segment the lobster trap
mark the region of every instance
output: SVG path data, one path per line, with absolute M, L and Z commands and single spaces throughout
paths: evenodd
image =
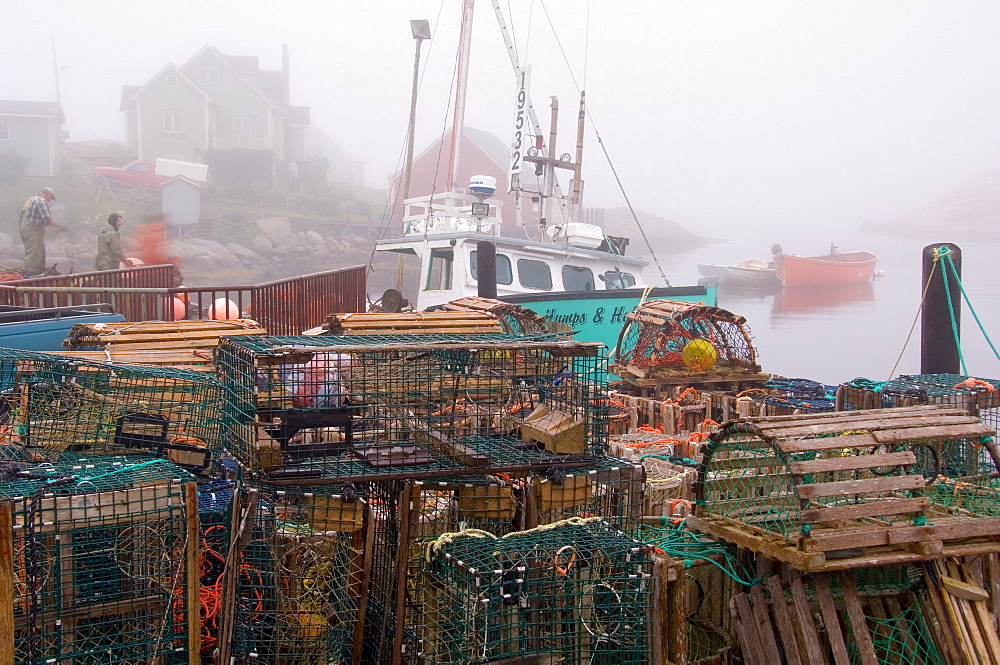
M 527 471 L 559 464 L 584 464 L 607 447 L 607 399 L 604 391 L 603 346 L 598 343 L 543 341 L 499 335 L 477 335 L 460 341 L 444 336 L 372 336 L 252 337 L 223 340 L 217 352 L 218 378 L 231 388 L 226 413 L 231 432 L 230 453 L 257 477 L 315 482 L 363 482 L 392 476 L 425 478 L 506 471 Z
M 220 387 L 214 379 L 199 372 L 153 367 L 119 366 L 30 352 L 0 350 L 0 440 L 7 445 L 22 447 L 53 462 L 63 453 L 154 456 L 168 459 L 192 471 L 205 472 L 221 448 Z
M 373 543 L 367 539 L 371 517 L 368 502 L 356 496 L 336 494 L 328 490 L 302 490 L 261 491 L 260 500 L 248 506 L 247 542 L 240 545 L 238 555 L 230 558 L 237 567 L 234 603 L 235 625 L 232 651 L 240 662 L 291 665 L 348 663 L 361 656 Z
M 696 480 L 694 515 L 687 520 L 691 528 L 808 571 L 843 569 L 890 561 L 901 563 L 936 557 L 1000 551 L 1000 522 L 988 505 L 993 499 L 991 484 L 996 469 L 985 453 L 982 437 L 993 437 L 994 431 L 963 410 L 924 405 L 906 408 L 773 417 L 728 423 L 710 437 Z M 968 492 L 959 492 L 954 483 L 967 483 Z
M 0 639 L 13 638 L 13 644 L 0 644 L 3 653 L 13 653 L 16 664 L 75 663 L 199 662 L 199 603 L 188 600 L 198 595 L 198 535 L 197 490 L 190 474 L 163 459 L 140 462 L 119 458 L 91 457 L 38 465 L 5 465 L 0 472 L 0 530 L 9 541 L 0 551 L 0 593 L 0 613 L 6 614 L 0 624 L 13 627 L 13 632 L 0 631 Z
M 1000 425 L 1000 380 L 949 374 L 926 374 L 922 375 L 902 375 L 884 383 L 858 378 L 841 385 L 837 395 L 839 410 L 886 408 L 909 406 L 924 404 L 937 404 L 963 408 L 973 415 L 979 415 L 983 422 L 997 430 Z
M 428 545 L 425 564 L 429 594 L 425 647 L 426 662 L 455 665 L 487 662 L 532 663 L 545 656 L 573 663 L 649 663 L 652 616 L 652 562 L 649 549 L 594 518 L 576 518 L 556 524 L 498 537 L 482 532 L 447 533 Z
M 720 308 L 677 301 L 656 300 L 643 303 L 627 315 L 618 340 L 617 353 L 609 370 L 630 384 L 659 391 L 668 386 L 717 383 L 730 384 L 736 389 L 747 388 L 770 377 L 761 373 L 749 329 L 744 318 Z

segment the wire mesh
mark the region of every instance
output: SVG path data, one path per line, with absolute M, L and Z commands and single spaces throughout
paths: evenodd
M 11 503 L 13 520 L 13 562 L 15 662 L 33 665 L 45 662 L 100 663 L 174 662 L 185 659 L 188 646 L 188 605 L 185 582 L 189 530 L 181 484 L 193 477 L 165 460 L 132 461 L 127 459 L 91 457 L 52 464 L 3 466 L 0 497 Z
M 428 603 L 426 661 L 443 664 L 498 662 L 519 663 L 537 662 L 532 657 L 545 655 L 576 663 L 647 663 L 649 657 L 652 601 L 651 562 L 648 549 L 597 519 L 575 519 L 498 538 L 481 532 L 459 532 L 445 535 L 428 545 L 426 566 L 432 600 Z
M 488 469 L 549 464 L 555 459 L 596 453 L 606 449 L 608 401 L 604 392 L 603 347 L 598 344 L 532 340 L 500 335 L 477 335 L 460 342 L 441 336 L 405 335 L 374 335 L 370 336 L 262 337 L 228 338 L 221 343 L 217 353 L 218 377 L 231 388 L 226 414 L 232 433 L 229 449 L 233 457 L 255 474 L 328 476 L 363 481 L 390 474 L 413 477 L 453 475 L 458 468 Z
M 155 367 L 119 366 L 43 354 L 0 349 L 0 440 L 7 446 L 22 446 L 51 460 L 66 452 L 113 455 L 148 455 L 167 458 L 191 470 L 205 471 L 221 447 L 220 387 L 215 380 L 198 372 Z
M 531 524 L 549 524 L 571 517 L 599 517 L 614 528 L 630 534 L 635 534 L 643 509 L 645 474 L 643 466 L 622 459 L 608 456 L 599 456 L 594 465 L 565 471 L 553 470 L 545 474 L 533 474 L 530 479 L 534 494 L 535 515 L 528 518 Z
M 252 536 L 241 552 L 237 581 L 237 607 L 234 651 L 242 658 L 265 663 L 329 664 L 350 662 L 355 643 L 355 628 L 366 619 L 359 611 L 370 553 L 366 550 L 364 528 L 369 515 L 367 501 L 319 489 L 263 492 L 252 527 Z

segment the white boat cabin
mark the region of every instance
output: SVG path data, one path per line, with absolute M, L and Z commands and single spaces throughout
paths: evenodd
M 643 259 L 623 256 L 614 245 L 616 240 L 606 238 L 599 226 L 579 223 L 551 226 L 547 229 L 546 242 L 500 236 L 500 201 L 471 195 L 445 193 L 411 199 L 404 202 L 403 237 L 377 241 L 376 251 L 388 251 L 418 256 L 420 260 L 420 280 L 415 306 L 421 310 L 478 293 L 477 244 L 482 241 L 492 242 L 496 248 L 497 296 L 531 293 L 613 290 L 646 286 L 641 273 L 649 262 Z

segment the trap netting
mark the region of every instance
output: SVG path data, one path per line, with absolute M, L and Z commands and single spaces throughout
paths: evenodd
M 249 337 L 224 339 L 217 352 L 218 378 L 231 388 L 226 416 L 231 427 L 230 453 L 254 474 L 327 476 L 359 482 L 387 475 L 446 476 L 458 469 L 530 469 L 562 457 L 588 455 L 606 449 L 608 402 L 604 393 L 603 344 L 543 341 L 499 335 L 478 335 L 460 342 L 446 336 L 374 335 L 362 336 Z
M 55 461 L 66 451 L 112 455 L 148 455 L 166 458 L 193 471 L 205 471 L 221 447 L 220 387 L 214 379 L 198 372 L 143 366 L 117 366 L 44 354 L 0 349 L 0 441 L 7 446 L 21 446 Z
M 534 514 L 529 516 L 529 524 L 550 524 L 571 517 L 599 517 L 612 527 L 630 534 L 634 534 L 643 513 L 645 474 L 643 467 L 620 458 L 599 455 L 593 465 L 563 470 L 553 469 L 543 473 L 531 475 L 528 481 L 535 498 L 529 505 L 534 508 Z
M 648 548 L 596 519 L 575 518 L 556 524 L 498 537 L 483 531 L 449 533 L 428 544 L 426 561 L 429 593 L 424 657 L 430 662 L 442 664 L 464 664 L 492 662 L 533 663 L 539 655 L 574 663 L 647 663 L 649 658 L 652 607 L 651 560 Z
M 952 374 L 925 374 L 921 375 L 901 375 L 887 382 L 879 382 L 859 377 L 841 385 L 840 391 L 844 409 L 863 409 L 888 408 L 926 404 L 948 405 L 966 409 L 971 414 L 979 415 L 985 423 L 995 428 L 1000 426 L 1000 380 Z
M 351 661 L 353 651 L 361 648 L 360 634 L 355 631 L 365 622 L 364 605 L 359 600 L 366 596 L 372 549 L 366 546 L 364 529 L 370 518 L 368 502 L 352 494 L 320 490 L 277 490 L 262 488 L 259 504 L 251 507 L 246 528 L 253 530 L 248 543 L 242 547 L 238 561 L 234 653 L 246 662 L 316 664 L 330 665 Z
M 655 369 L 658 376 L 713 372 L 737 372 L 756 373 L 760 372 L 750 334 L 744 318 L 720 308 L 677 301 L 657 300 L 643 303 L 626 316 L 627 321 L 619 336 L 614 367 Z
M 136 461 L 109 457 L 87 457 L 57 463 L 5 465 L 0 469 L 0 522 L 12 520 L 11 561 L 4 562 L 7 577 L 12 575 L 14 644 L 0 647 L 14 653 L 17 664 L 183 662 L 198 643 L 187 630 L 191 622 L 197 622 L 198 604 L 189 604 L 191 581 L 187 561 L 196 560 L 197 518 L 189 513 L 197 510 L 197 491 L 192 476 L 165 460 Z

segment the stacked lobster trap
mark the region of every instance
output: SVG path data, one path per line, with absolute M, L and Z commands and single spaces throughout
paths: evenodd
M 259 478 L 326 478 L 336 482 L 361 482 L 396 476 L 410 478 L 483 473 L 493 470 L 527 470 L 568 462 L 585 463 L 607 446 L 607 402 L 605 394 L 602 344 L 527 340 L 498 335 L 474 335 L 460 341 L 441 336 L 375 336 L 255 337 L 223 340 L 217 354 L 218 378 L 229 386 L 231 398 L 226 415 L 231 432 L 230 453 L 250 473 Z
M 31 665 L 46 663 L 183 663 L 196 661 L 189 654 L 200 652 L 200 603 L 189 600 L 198 597 L 198 540 L 197 491 L 191 475 L 165 460 L 136 461 L 110 457 L 88 457 L 55 463 L 4 465 L 0 471 L 0 531 L 13 536 L 0 550 L 0 594 L 13 596 L 0 599 L 1 625 L 12 627 L 14 632 L 0 631 L 0 649 L 15 656 L 13 662 Z
M 652 563 L 649 549 L 595 518 L 576 518 L 559 523 L 499 537 L 479 530 L 446 534 L 427 545 L 425 564 L 428 594 L 425 651 L 426 662 L 452 665 L 491 662 L 528 663 L 541 656 L 577 663 L 649 663 L 653 604 Z
M 952 374 L 928 374 L 924 375 L 901 375 L 889 381 L 882 383 L 862 378 L 857 378 L 840 386 L 837 392 L 838 410 L 889 408 L 928 404 L 946 405 L 965 409 L 970 414 L 980 416 L 983 422 L 995 428 L 1000 427 L 1000 380 Z
M 221 449 L 222 435 L 219 384 L 211 377 L 199 372 L 166 368 L 114 365 L 43 354 L 0 349 L 0 443 L 23 449 L 32 454 L 55 462 L 63 453 L 81 453 L 103 455 L 141 455 L 168 459 L 195 472 L 206 472 Z

